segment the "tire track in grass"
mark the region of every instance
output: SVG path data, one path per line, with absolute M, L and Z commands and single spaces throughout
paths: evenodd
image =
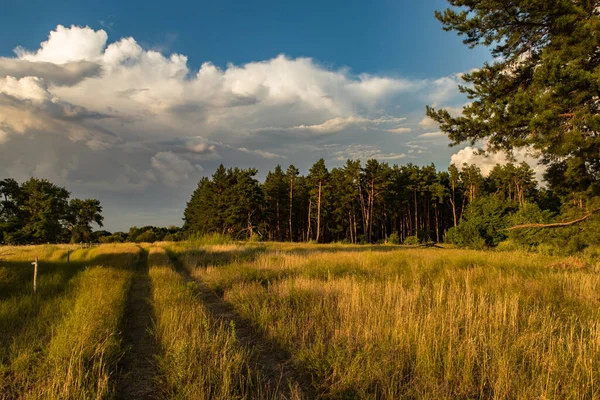
M 197 284 L 199 295 L 207 311 L 215 320 L 219 320 L 228 325 L 232 323 L 235 325 L 235 331 L 237 339 L 242 345 L 251 350 L 260 371 L 269 381 L 272 388 L 276 388 L 279 394 L 285 399 L 315 399 L 320 397 L 312 384 L 310 374 L 305 371 L 299 371 L 293 364 L 290 353 L 273 341 L 261 334 L 258 330 L 254 328 L 251 322 L 237 313 L 232 305 L 221 298 L 198 277 L 193 277 L 174 253 L 166 251 L 176 271 L 182 275 L 186 281 L 191 281 Z
M 117 383 L 116 399 L 159 399 L 158 380 L 158 370 L 155 360 L 160 351 L 152 332 L 154 317 L 154 313 L 151 301 L 152 286 L 148 271 L 148 253 L 147 249 L 141 249 L 140 256 L 128 295 L 125 314 L 123 344 L 125 352 L 120 363 L 120 372 Z

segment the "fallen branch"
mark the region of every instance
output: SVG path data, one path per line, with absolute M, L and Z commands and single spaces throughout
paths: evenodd
M 420 244 L 419 247 L 434 248 L 439 248 L 443 249 L 445 248 L 439 245 L 435 242 L 431 242 L 429 243 Z
M 555 223 L 545 224 L 536 223 L 519 225 L 511 227 L 506 229 L 508 231 L 531 228 L 554 228 L 571 226 L 586 220 L 594 214 L 600 212 L 600 208 L 599 208 L 592 211 L 580 218 L 572 221 L 566 222 Z

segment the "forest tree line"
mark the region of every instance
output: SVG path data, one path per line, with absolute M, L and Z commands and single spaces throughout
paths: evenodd
M 419 167 L 413 164 L 391 165 L 372 159 L 363 164 L 358 160 L 350 160 L 342 167 L 329 170 L 322 158 L 310 168 L 306 176 L 300 175 L 298 169 L 291 164 L 285 171 L 279 166 L 269 171 L 263 183 L 257 181 L 257 169 L 225 168 L 222 164 L 211 177 L 203 177 L 187 205 L 184 216 L 184 231 L 202 234 L 217 233 L 231 236 L 237 239 L 360 243 L 444 241 L 448 240 L 460 245 L 475 247 L 492 246 L 507 238 L 508 234 L 505 230 L 511 223 L 529 219 L 537 222 L 551 220 L 571 208 L 582 209 L 587 205 L 587 194 L 574 191 L 552 171 L 547 174 L 548 188 L 538 186 L 533 169 L 527 163 L 496 165 L 486 178 L 476 165 L 450 165 L 447 171 L 438 171 L 433 164 Z M 478 218 L 483 219 L 476 228 L 468 227 Z

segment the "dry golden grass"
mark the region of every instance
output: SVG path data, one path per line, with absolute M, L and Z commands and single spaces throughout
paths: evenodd
M 515 252 L 488 252 L 375 246 L 239 243 L 205 244 L 216 241 L 141 246 L 149 252 L 150 304 L 154 312 L 153 334 L 158 346 L 156 356 L 158 397 L 199 399 L 280 398 L 282 393 L 257 363 L 259 351 L 247 344 L 258 340 L 278 351 L 285 350 L 294 368 L 289 394 L 315 393 L 322 398 L 450 399 L 455 398 L 538 399 L 600 399 L 600 265 L 591 259 L 561 258 Z M 110 398 L 114 393 L 117 363 L 124 350 L 121 342 L 129 283 L 147 272 L 139 266 L 141 247 L 131 244 L 111 244 L 85 249 L 63 246 L 30 246 L 2 249 L 4 262 L 0 268 L 0 399 L 27 398 Z M 251 342 L 242 338 L 251 333 L 230 323 L 223 302 L 232 306 L 237 318 L 245 319 L 255 334 Z M 32 294 L 32 259 L 40 257 L 38 294 Z M 165 248 L 184 263 L 187 273 L 174 269 Z M 222 298 L 207 297 L 204 284 Z M 70 264 L 65 263 L 67 248 L 70 252 Z M 270 361 L 279 362 L 281 353 Z M 268 359 L 260 349 L 261 360 Z
M 112 389 L 108 378 L 113 374 L 120 351 L 119 326 L 122 316 L 125 297 L 131 274 L 128 268 L 139 258 L 139 247 L 128 246 L 73 250 L 70 264 L 66 263 L 67 246 L 32 246 L 9 248 L 11 254 L 3 265 L 4 274 L 0 277 L 0 316 L 0 399 L 22 398 L 58 399 L 77 398 L 103 398 L 109 395 Z M 33 269 L 30 263 L 33 257 L 38 256 L 40 264 L 37 294 L 33 293 L 31 284 Z
M 149 260 L 153 302 L 156 315 L 155 333 L 162 351 L 158 363 L 163 381 L 164 379 L 162 398 L 210 399 L 241 399 L 266 398 L 270 397 L 269 390 L 258 374 L 252 369 L 251 352 L 237 342 L 234 325 L 228 326 L 210 317 L 199 298 L 196 284 L 188 281 L 174 270 L 164 249 L 155 247 L 150 249 Z
M 264 246 L 207 246 L 200 249 L 179 248 L 191 273 L 211 286 L 267 336 L 289 350 L 296 364 L 312 373 L 317 388 L 324 397 L 339 398 L 538 398 L 600 398 L 600 295 L 600 277 L 596 266 L 577 259 L 562 259 L 522 253 L 500 253 L 457 250 L 368 248 L 347 246 L 269 245 Z

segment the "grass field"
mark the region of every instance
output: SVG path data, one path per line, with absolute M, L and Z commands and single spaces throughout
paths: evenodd
M 159 243 L 151 245 L 120 244 L 70 250 L 70 263 L 66 260 L 67 246 L 31 246 L 0 249 L 5 260 L 0 267 L 0 398 L 80 399 L 99 398 L 222 399 L 332 398 L 448 399 L 453 398 L 542 399 L 600 399 L 600 265 L 597 260 L 553 257 L 515 252 L 484 252 L 448 249 L 419 249 L 403 247 L 256 243 L 242 244 Z M 41 260 L 37 294 L 33 294 L 31 262 L 36 255 Z

